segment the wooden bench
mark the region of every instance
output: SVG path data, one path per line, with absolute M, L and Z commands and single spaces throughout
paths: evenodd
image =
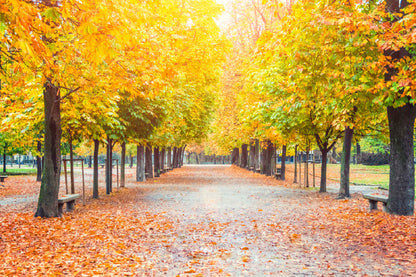
M 60 214 L 64 213 L 63 212 L 63 207 L 64 203 L 68 203 L 66 205 L 66 210 L 67 212 L 72 211 L 74 210 L 75 202 L 75 200 L 79 198 L 81 196 L 78 194 L 68 194 L 70 195 L 66 195 L 58 199 L 58 209 Z
M 4 182 L 7 177 L 8 179 L 8 176 L 0 176 L 0 182 Z
M 282 176 L 281 169 L 282 168 L 276 168 L 275 178 L 277 179 L 281 179 L 281 174 Z
M 369 200 L 369 206 L 370 210 L 377 210 L 377 202 L 382 202 L 383 204 L 383 211 L 386 211 L 387 202 L 388 198 L 387 196 L 379 195 L 367 194 L 363 194 L 363 198 Z

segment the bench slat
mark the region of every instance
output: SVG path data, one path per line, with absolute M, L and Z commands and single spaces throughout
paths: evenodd
M 363 197 L 364 198 L 370 200 L 386 203 L 387 203 L 388 198 L 387 196 L 379 195 L 364 194 Z
M 73 201 L 79 198 L 81 196 L 78 194 L 69 194 L 71 195 L 66 195 L 58 199 L 58 203 L 65 203 L 71 201 Z

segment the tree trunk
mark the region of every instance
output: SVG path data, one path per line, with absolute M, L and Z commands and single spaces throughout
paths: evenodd
M 88 163 L 88 167 L 91 168 L 92 168 L 92 157 L 93 156 L 89 155 Z
M 167 150 L 167 168 L 170 169 L 172 168 L 172 151 L 171 147 L 168 147 Z
M 69 133 L 69 141 L 70 159 L 70 178 L 71 184 L 70 182 L 71 188 L 71 194 L 75 194 L 74 176 L 74 167 L 73 154 L 73 150 L 72 135 L 73 134 Z
M 389 196 L 386 210 L 390 213 L 400 215 L 413 215 L 414 211 L 415 184 L 414 167 L 414 150 L 413 146 L 414 124 L 416 113 L 416 107 L 408 103 L 405 105 L 397 108 L 391 107 L 387 108 L 390 136 L 390 167 L 389 190 Z M 400 20 L 401 16 L 399 14 L 400 10 L 409 5 L 409 1 L 387 0 L 385 8 L 388 13 L 397 14 L 393 17 L 393 21 Z M 406 57 L 410 57 L 412 55 L 403 47 L 397 51 L 389 49 L 385 51 L 385 55 L 390 57 L 395 62 Z M 396 67 L 386 67 L 387 72 L 385 75 L 385 81 L 391 81 L 393 76 L 398 74 Z
M 124 188 L 125 186 L 125 174 L 126 150 L 126 144 L 124 141 L 121 145 L 121 154 L 120 171 L 120 187 Z
M 129 167 L 132 168 L 133 166 L 133 159 L 134 159 L 132 154 L 131 153 L 129 154 L 130 158 L 130 163 Z
M 298 145 L 295 145 L 295 149 L 294 164 L 294 183 L 297 183 L 297 160 L 298 150 L 297 152 Z
M 387 205 L 387 209 L 389 213 L 400 215 L 413 215 L 414 211 L 415 186 L 414 165 L 414 149 L 413 145 L 414 123 L 416 115 L 416 107 L 410 104 L 398 108 L 387 107 L 390 133 L 390 167 L 389 190 L 389 197 Z
M 99 197 L 99 184 L 98 180 L 99 172 L 98 166 L 99 167 L 98 161 L 99 147 L 99 141 L 95 139 L 94 141 L 93 166 L 93 198 L 98 199 Z
M 250 141 L 249 156 L 249 165 L 251 169 L 252 167 L 252 171 L 255 171 L 255 156 L 256 158 L 255 151 L 255 142 L 252 138 Z
M 287 148 L 285 144 L 284 146 L 282 146 L 281 168 L 281 180 L 285 180 L 285 168 L 286 154 Z
M 165 171 L 165 165 L 166 153 L 166 149 L 164 148 L 162 148 L 160 160 L 160 169 L 162 173 Z
M 41 181 L 42 179 L 42 160 L 40 154 L 42 150 L 42 145 L 40 140 L 38 140 L 37 143 L 37 147 L 38 155 L 36 157 L 37 174 L 37 178 L 36 181 Z M 5 165 L 5 160 L 4 163 Z
M 305 187 L 309 187 L 309 161 L 308 163 L 309 157 L 309 153 L 310 151 L 309 144 L 306 148 L 305 161 L 304 170 L 305 186 Z
M 106 193 L 109 194 L 112 192 L 112 141 L 113 143 L 112 138 L 111 140 L 108 134 L 107 137 L 107 153 L 106 172 Z
M 154 176 L 156 177 L 160 177 L 160 162 L 159 147 L 154 147 Z
M 145 156 L 145 173 L 147 173 L 148 177 L 149 178 L 153 178 L 153 172 L 152 155 L 152 147 L 149 143 L 146 147 Z
M 265 175 L 267 176 L 271 176 L 272 168 L 271 169 L 272 159 L 273 144 L 269 141 L 267 141 L 266 148 L 267 146 L 266 150 L 265 155 L 266 153 L 265 160 Z
M 137 148 L 137 153 L 136 164 L 137 162 L 136 171 L 136 181 L 141 182 L 146 181 L 145 172 L 145 149 L 143 145 L 138 145 Z
M 263 146 L 262 148 L 261 146 L 260 161 L 260 174 L 266 174 L 266 169 L 267 165 L 266 167 L 267 153 L 267 149 Z
M 241 158 L 241 162 L 240 167 L 245 168 L 247 168 L 248 154 L 248 146 L 247 144 L 243 144 L 242 147 Z
M 55 86 L 49 82 L 44 83 L 44 98 L 45 132 L 44 155 L 44 164 L 41 185 L 37 209 L 35 216 L 46 217 L 56 217 L 60 216 L 58 208 L 58 198 L 60 181 L 61 159 L 61 128 L 60 105 L 60 96 L 58 87 Z
M 178 150 L 177 147 L 174 147 L 173 150 L 173 157 L 172 157 L 173 159 L 172 164 L 172 168 L 176 168 L 178 167 L 177 162 L 177 154 Z
M 4 147 L 3 150 L 3 173 L 6 173 L 7 166 L 6 168 L 7 161 L 6 148 L 6 147 Z
M 234 165 L 238 165 L 239 159 L 239 148 L 234 148 L 232 152 L 232 164 Z
M 320 192 L 326 192 L 326 185 L 327 167 L 327 162 L 329 149 L 321 149 L 322 158 L 321 167 Z
M 340 199 L 349 198 L 350 196 L 349 186 L 350 168 L 351 149 L 354 130 L 352 127 L 352 129 L 347 126 L 345 129 L 344 139 L 342 153 L 341 161 L 340 184 L 340 189 L 338 197 Z

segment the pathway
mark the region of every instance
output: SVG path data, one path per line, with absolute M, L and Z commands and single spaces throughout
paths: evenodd
M 186 166 L 152 182 L 151 187 L 147 184 L 139 186 L 140 196 L 138 200 L 152 207 L 151 213 L 162 213 L 173 224 L 169 231 L 152 229 L 149 235 L 152 253 L 143 255 L 143 259 L 149 261 L 150 266 L 139 273 L 145 274 L 162 272 L 168 276 L 186 273 L 200 273 L 204 275 L 261 276 L 269 275 L 280 276 L 325 276 L 333 274 L 337 276 L 365 275 L 376 276 L 384 274 L 395 276 L 410 271 L 406 266 L 395 264 L 394 260 L 378 256 L 375 248 L 351 244 L 346 241 L 340 241 L 325 229 L 325 215 L 328 211 L 324 201 L 329 200 L 318 197 L 317 193 L 280 186 L 276 186 L 273 179 L 228 166 Z M 334 209 L 343 209 L 344 202 Z M 334 224 L 342 224 L 343 218 Z M 353 227 L 347 224 L 346 228 Z

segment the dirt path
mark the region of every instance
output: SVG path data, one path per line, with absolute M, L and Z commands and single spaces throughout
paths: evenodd
M 201 166 L 188 166 L 176 172 L 170 173 L 169 177 L 156 180 L 151 187 L 144 185 L 139 187 L 143 194 L 140 200 L 150 205 L 157 203 L 151 212 L 162 213 L 174 224 L 169 233 L 153 230 L 150 243 L 159 242 L 153 245 L 155 249 L 151 258 L 155 272 L 166 270 L 166 274 L 172 276 L 182 273 L 227 274 L 234 276 L 257 276 L 272 275 L 291 276 L 326 275 L 333 274 L 339 276 L 364 275 L 376 276 L 384 274 L 391 275 L 406 275 L 411 270 L 407 265 L 398 265 L 394 259 L 387 262 L 371 247 L 367 250 L 359 245 L 349 245 L 348 241 L 337 241 L 336 237 L 320 234 L 326 232 L 326 226 L 318 222 L 325 217 L 313 219 L 321 213 L 327 212 L 323 206 L 325 199 L 317 197 L 316 193 L 274 185 L 272 180 L 237 168 Z M 334 224 L 342 224 L 342 219 Z M 149 273 L 148 269 L 139 273 Z M 346 234 L 354 230 L 345 230 Z M 360 253 L 360 248 L 365 250 Z
M 61 275 L 86 276 L 282 276 L 414 276 L 416 272 L 416 217 L 398 217 L 379 212 L 367 212 L 368 203 L 357 193 L 349 200 L 335 200 L 336 193 L 320 193 L 293 187 L 292 181 L 283 182 L 235 167 L 225 166 L 185 166 L 143 183 L 135 183 L 133 169 L 128 169 L 126 189 L 115 190 L 111 195 L 103 195 L 104 183 L 100 184 L 102 193 L 99 200 L 91 200 L 91 184 L 87 185 L 88 194 L 86 207 L 78 203 L 75 211 L 57 219 L 38 219 L 32 217 L 36 206 L 35 198 L 39 185 L 26 179 L 18 183 L 28 202 L 20 204 L 18 195 L 13 200 L 7 190 L 3 191 L 3 203 L 0 207 L 0 275 L 29 276 Z

